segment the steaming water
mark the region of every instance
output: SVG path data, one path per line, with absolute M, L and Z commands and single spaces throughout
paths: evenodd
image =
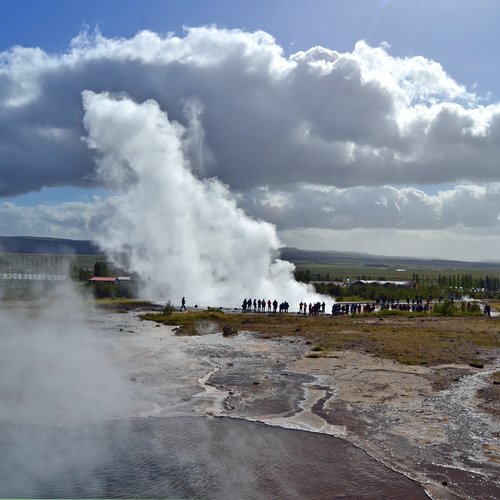
M 82 428 L 22 429 L 29 435 L 35 449 L 42 449 L 49 442 L 56 443 L 56 447 L 78 445 L 78 455 L 65 460 L 57 471 L 37 477 L 33 469 L 29 478 L 9 485 L 9 470 L 5 471 L 5 453 L 2 454 L 0 474 L 2 496 L 82 497 L 239 498 L 396 498 L 402 490 L 408 492 L 410 498 L 427 498 L 411 481 L 369 458 L 365 453 L 342 440 L 328 436 L 276 428 L 254 423 L 231 419 L 214 419 L 187 417 L 172 417 L 159 419 L 136 419 L 96 424 Z M 106 436 L 100 447 L 87 444 L 86 437 L 88 433 Z M 9 445 L 2 441 L 2 450 L 9 452 Z M 9 466 L 23 469 L 23 463 L 14 463 Z

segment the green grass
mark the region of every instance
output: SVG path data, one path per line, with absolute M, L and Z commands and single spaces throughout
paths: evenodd
M 147 313 L 140 315 L 140 319 L 155 321 L 167 325 L 184 325 L 204 321 L 209 321 L 220 322 L 228 316 L 224 312 L 215 310 L 206 310 L 204 311 L 191 311 L 167 313 L 168 314 L 158 313 Z
M 299 337 L 310 341 L 313 346 L 309 355 L 315 357 L 323 357 L 334 351 L 350 349 L 364 352 L 410 365 L 431 365 L 443 363 L 465 363 L 478 362 L 494 355 L 493 349 L 500 349 L 500 327 L 494 319 L 481 317 L 438 317 L 408 313 L 394 316 L 373 315 L 304 317 L 299 315 L 225 314 L 219 311 L 192 311 L 165 315 L 151 313 L 142 315 L 143 319 L 153 320 L 169 325 L 184 325 L 178 333 L 189 334 L 199 333 L 197 326 L 205 321 L 215 322 L 217 330 L 221 332 L 224 325 L 229 325 L 239 331 L 251 331 L 263 336 L 276 337 Z
M 374 302 L 373 300 L 365 299 L 364 299 L 358 295 L 353 295 L 347 296 L 342 296 L 342 297 L 339 302 L 351 302 L 366 303 L 370 303 Z
M 97 307 L 105 309 L 115 310 L 124 310 L 133 309 L 150 306 L 152 302 L 138 299 L 117 298 L 113 299 L 109 298 L 104 298 L 100 299 L 95 299 L 95 303 Z

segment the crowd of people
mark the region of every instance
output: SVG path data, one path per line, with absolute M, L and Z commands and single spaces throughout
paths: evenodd
M 367 313 L 371 313 L 375 311 L 375 305 L 373 304 L 367 303 L 363 305 L 358 303 L 350 303 L 352 304 L 344 303 L 345 304 L 338 303 L 334 303 L 332 307 L 332 315 L 345 315 L 352 314 L 350 315 L 356 314 Z
M 288 313 L 289 308 L 289 304 L 286 300 L 280 303 L 275 299 L 272 303 L 270 300 L 260 299 L 244 299 L 242 305 L 242 313 L 251 312 L 257 313 L 264 312 L 271 312 L 275 313 L 279 311 L 279 313 Z
M 288 313 L 289 309 L 289 304 L 286 300 L 280 303 L 275 299 L 273 302 L 263 299 L 248 299 L 244 299 L 242 305 L 242 313 Z M 375 308 L 374 304 L 368 304 L 363 305 L 354 303 L 350 304 L 344 303 L 345 304 L 334 303 L 331 310 L 331 315 L 352 314 L 365 312 L 374 312 Z M 326 304 L 324 301 L 314 303 L 300 302 L 299 307 L 298 314 L 308 316 L 326 315 Z
M 372 313 L 376 311 L 393 310 L 412 312 L 428 312 L 432 310 L 432 303 L 442 303 L 443 297 L 434 298 L 430 296 L 424 299 L 421 295 L 416 295 L 416 297 L 403 300 L 384 297 L 378 297 L 374 303 L 333 303 L 331 310 L 331 316 L 342 315 L 352 315 L 364 313 Z M 255 299 L 250 298 L 243 300 L 242 307 L 242 313 L 288 313 L 290 305 L 287 301 L 278 302 L 277 300 Z M 326 305 L 324 301 L 314 303 L 300 302 L 299 307 L 298 314 L 311 316 L 326 315 Z M 483 313 L 489 317 L 491 314 L 491 307 L 487 304 L 484 306 Z M 183 296 L 180 310 L 186 310 L 186 300 Z M 466 310 L 470 305 L 470 303 L 462 303 L 462 309 Z M 454 299 L 449 299 L 453 303 Z

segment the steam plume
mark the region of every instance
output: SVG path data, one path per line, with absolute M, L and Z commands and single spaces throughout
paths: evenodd
M 99 477 L 92 474 L 94 461 L 108 458 L 109 452 L 106 444 L 109 437 L 104 427 L 89 424 L 128 415 L 132 407 L 132 396 L 125 370 L 115 361 L 118 351 L 103 330 L 97 335 L 89 324 L 96 314 L 90 303 L 82 298 L 69 285 L 62 285 L 38 301 L 2 304 L 0 310 L 0 402 L 0 498 L 28 498 L 58 496 L 57 492 L 74 491 L 80 480 L 86 485 L 99 488 Z M 88 472 L 83 479 L 78 476 L 81 469 Z M 122 439 L 127 439 L 127 429 L 124 425 Z M 74 476 L 68 475 L 67 470 L 75 470 Z
M 169 119 L 156 102 L 151 100 L 139 104 L 126 97 L 113 97 L 108 94 L 85 91 L 83 95 L 84 124 L 88 132 L 87 144 L 98 152 L 99 175 L 120 191 L 113 201 L 114 210 L 107 221 L 106 231 L 98 241 L 104 250 L 116 260 L 126 254 L 129 268 L 139 274 L 146 284 L 146 292 L 151 298 L 179 300 L 184 295 L 192 305 L 194 301 L 202 305 L 239 306 L 244 297 L 286 300 L 294 307 L 301 301 L 318 299 L 311 288 L 293 281 L 293 264 L 275 259 L 280 244 L 274 226 L 248 217 L 237 205 L 229 190 L 216 179 L 202 180 L 195 177 L 185 156 L 185 148 L 193 142 L 183 126 Z

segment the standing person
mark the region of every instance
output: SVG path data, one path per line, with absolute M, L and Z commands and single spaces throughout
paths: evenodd
M 184 311 L 188 310 L 186 308 L 186 301 L 185 297 L 182 297 L 181 306 L 180 311 L 184 310 Z

